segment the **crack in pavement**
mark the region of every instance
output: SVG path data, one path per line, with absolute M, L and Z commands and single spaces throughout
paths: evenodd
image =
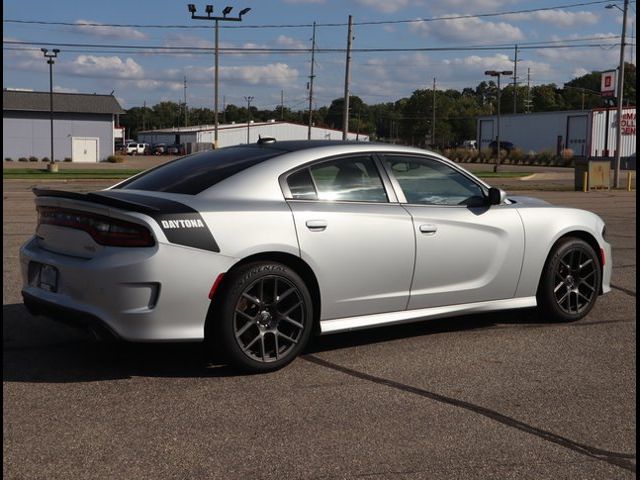
M 607 451 L 579 443 L 545 430 L 530 425 L 490 409 L 461 400 L 453 398 L 384 378 L 375 376 L 324 360 L 314 355 L 307 355 L 300 357 L 310 362 L 347 375 L 413 394 L 482 415 L 509 427 L 514 428 L 589 457 L 599 460 L 632 472 L 636 472 L 635 454 L 630 454 Z
M 632 290 L 612 284 L 610 284 L 611 288 L 616 289 L 631 296 L 636 297 L 636 292 Z

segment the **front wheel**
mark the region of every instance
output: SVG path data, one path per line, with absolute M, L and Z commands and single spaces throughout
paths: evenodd
M 276 262 L 258 262 L 245 265 L 230 273 L 224 289 L 219 293 L 223 296 L 215 314 L 216 331 L 230 363 L 244 371 L 259 372 L 274 371 L 290 363 L 304 348 L 311 334 L 313 319 L 313 308 L 310 294 L 304 282 L 296 272 L 287 266 Z
M 548 320 L 568 322 L 579 320 L 588 314 L 593 307 L 600 290 L 601 278 L 601 268 L 598 257 L 591 246 L 583 240 L 576 238 L 567 238 L 560 241 L 553 249 L 545 265 L 537 295 L 537 299 L 540 311 Z

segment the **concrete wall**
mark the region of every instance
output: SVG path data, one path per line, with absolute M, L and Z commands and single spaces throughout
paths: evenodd
M 34 156 L 39 158 L 50 157 L 50 125 L 49 114 L 44 112 L 3 111 L 3 159 L 9 157 L 15 161 L 20 157 Z M 72 137 L 91 137 L 99 139 L 99 160 L 102 161 L 114 153 L 113 126 L 113 114 L 81 114 L 55 113 L 54 118 L 54 152 L 55 160 L 63 161 L 66 157 L 72 157 Z

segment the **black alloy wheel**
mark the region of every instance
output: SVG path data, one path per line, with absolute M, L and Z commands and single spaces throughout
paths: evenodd
M 230 363 L 244 370 L 255 372 L 264 372 L 276 370 L 291 362 L 303 349 L 311 334 L 313 319 L 312 301 L 308 289 L 298 274 L 286 265 L 273 262 L 261 262 L 246 265 L 230 273 L 228 288 L 221 292 L 224 296 L 217 321 L 222 342 Z
M 566 238 L 555 246 L 545 266 L 538 292 L 538 302 L 541 309 L 551 320 L 562 321 L 574 321 L 584 317 L 592 309 L 599 294 L 601 281 L 601 267 L 599 259 L 591 246 L 581 239 L 573 238 Z

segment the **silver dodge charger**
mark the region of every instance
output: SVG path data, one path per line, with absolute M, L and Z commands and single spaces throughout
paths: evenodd
M 542 318 L 552 321 L 575 321 L 588 314 L 599 295 L 610 291 L 611 248 L 605 239 L 605 223 L 589 211 L 555 207 L 541 200 L 508 196 L 442 156 L 419 149 L 372 143 L 321 141 L 276 141 L 266 138 L 256 143 L 189 155 L 141 173 L 107 189 L 90 193 L 35 189 L 38 218 L 37 233 L 20 248 L 24 303 L 31 312 L 78 324 L 129 341 L 205 341 L 210 349 L 222 349 L 231 364 L 256 373 L 282 368 L 303 350 L 312 333 L 326 334 L 478 312 L 537 307 Z

